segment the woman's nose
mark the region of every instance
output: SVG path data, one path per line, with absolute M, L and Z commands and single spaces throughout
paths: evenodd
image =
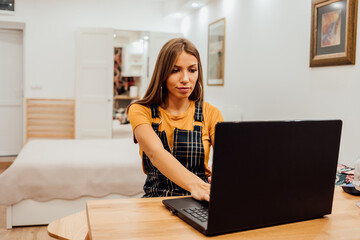
M 182 79 L 181 77 L 181 81 L 186 82 L 190 81 L 189 80 L 189 75 L 188 71 L 184 71 L 183 74 Z

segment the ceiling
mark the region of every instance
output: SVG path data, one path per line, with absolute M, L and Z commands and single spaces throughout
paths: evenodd
M 200 8 L 212 0 L 151 0 L 154 1 L 158 1 L 163 2 L 164 6 L 164 14 L 166 17 L 177 18 L 182 18 L 194 11 Z M 195 4 L 197 5 L 195 7 L 194 3 Z
M 146 0 L 148 1 L 157 2 L 158 4 L 160 1 L 163 5 L 164 16 L 166 17 L 179 19 L 183 18 L 187 15 L 207 4 L 213 0 Z M 114 33 L 114 37 L 117 43 L 122 44 L 126 44 L 130 42 L 137 41 L 144 38 L 144 36 L 149 34 L 147 32 L 133 31 L 116 30 Z M 197 6 L 193 6 L 193 3 L 197 3 Z

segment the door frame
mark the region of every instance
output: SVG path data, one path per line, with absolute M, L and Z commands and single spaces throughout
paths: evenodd
M 25 86 L 26 88 L 25 81 L 25 72 L 26 66 L 25 62 L 26 44 L 26 40 L 25 42 L 26 36 L 26 23 L 22 22 L 0 21 L 0 29 L 13 30 L 21 31 L 22 33 L 22 43 L 23 47 L 22 54 L 22 83 L 21 81 L 22 87 L 22 139 L 24 145 L 25 143 L 25 138 L 26 124 L 25 120 L 26 118 L 25 113 L 26 115 L 25 102 L 26 97 L 25 90 Z

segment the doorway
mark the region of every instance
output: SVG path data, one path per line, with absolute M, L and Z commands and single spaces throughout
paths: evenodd
M 125 138 L 132 137 L 132 129 L 126 118 L 125 112 L 127 107 L 131 102 L 141 98 L 147 89 L 157 56 L 164 43 L 172 38 L 183 36 L 179 33 L 164 33 L 108 29 L 102 28 L 83 28 L 79 30 L 77 49 L 78 47 L 76 89 L 76 138 Z M 92 112 L 92 118 L 88 118 L 88 112 Z
M 143 94 L 143 88 L 148 85 L 148 47 L 149 33 L 141 31 L 115 30 L 114 33 L 114 75 L 113 124 L 113 129 L 112 134 L 113 138 L 127 138 L 132 136 L 132 130 L 127 117 L 126 110 L 127 106 L 132 102 L 138 100 Z
M 150 82 L 152 74 L 158 54 L 163 45 L 172 38 L 183 37 L 183 34 L 179 33 L 155 32 L 134 31 L 114 30 L 114 101 L 113 130 L 112 134 L 113 138 L 132 137 L 132 130 L 125 112 L 128 105 L 133 101 L 135 101 L 144 95 Z M 116 91 L 117 86 L 120 86 L 120 90 Z
M 6 23 L 0 23 L 0 104 L 0 156 L 13 156 L 19 153 L 24 143 L 24 134 L 23 127 L 24 123 L 23 112 L 24 95 L 23 84 L 23 30 L 11 28 L 3 27 Z

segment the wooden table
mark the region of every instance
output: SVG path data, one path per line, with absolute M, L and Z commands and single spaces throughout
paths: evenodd
M 153 198 L 149 199 L 133 199 L 111 200 L 92 200 L 87 202 L 87 223 L 89 227 L 89 233 L 88 237 L 84 232 L 81 239 L 105 240 L 118 239 L 205 239 L 207 238 L 167 210 L 161 201 L 164 198 Z M 356 206 L 356 202 L 360 201 L 360 197 L 353 196 L 343 192 L 338 186 L 335 190 L 333 209 L 333 213 L 323 218 L 293 223 L 222 235 L 211 237 L 211 239 L 272 239 L 276 240 L 289 239 L 314 239 L 318 240 L 325 239 L 333 240 L 360 239 L 360 208 Z M 56 233 L 48 228 L 49 233 L 62 239 L 70 239 L 62 237 L 60 232 Z M 82 224 L 86 225 L 85 219 L 82 219 Z M 51 228 L 54 229 L 54 223 Z M 69 229 L 67 233 L 69 236 Z
M 49 224 L 47 228 L 48 233 L 51 237 L 63 240 L 89 240 L 87 220 L 86 213 L 86 211 L 82 211 L 77 213 L 76 213 L 60 219 L 54 221 Z

